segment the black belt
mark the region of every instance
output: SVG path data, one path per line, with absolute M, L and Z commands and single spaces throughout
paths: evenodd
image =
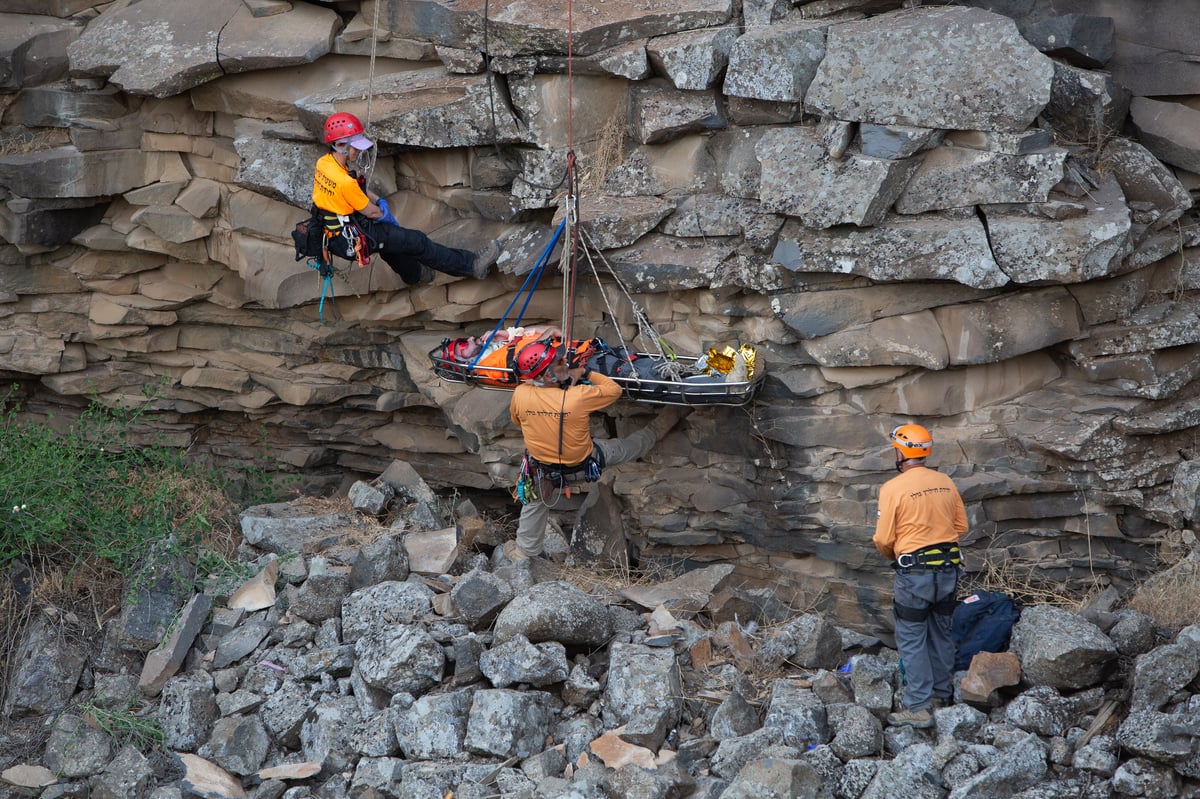
M 961 556 L 959 546 L 955 544 L 935 544 L 910 553 L 903 554 L 897 557 L 894 567 L 898 569 L 919 568 L 942 568 L 961 565 Z

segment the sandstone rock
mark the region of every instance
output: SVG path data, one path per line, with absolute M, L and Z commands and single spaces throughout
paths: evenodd
M 666 142 L 686 135 L 724 128 L 726 124 L 713 95 L 707 91 L 683 92 L 666 85 L 652 84 L 633 88 L 631 99 L 633 125 L 638 141 L 644 144 L 656 144 Z
M 947 346 L 948 337 L 930 312 L 917 313 L 886 317 L 861 327 L 848 327 L 830 335 L 806 341 L 803 348 L 820 366 L 831 367 L 898 365 L 918 365 L 931 370 L 944 369 L 950 361 Z
M 82 152 L 70 146 L 10 155 L 0 156 L 0 181 L 11 191 L 23 197 L 92 197 L 118 194 L 156 181 L 172 166 L 178 163 L 178 154 L 145 152 L 138 150 L 115 150 Z
M 989 707 L 999 705 L 998 689 L 1017 685 L 1021 677 L 1021 664 L 1019 658 L 1013 652 L 992 653 L 980 652 L 973 657 L 966 674 L 959 685 L 959 691 L 962 701 Z
M 949 365 L 977 364 L 1000 361 L 1026 353 L 1039 351 L 1059 342 L 1072 340 L 1082 333 L 1083 327 L 1075 300 L 1065 289 L 1058 287 L 1022 294 L 1021 303 L 1014 303 L 1010 296 L 991 298 L 983 302 L 934 308 L 933 315 L 947 343 Z
M 1182 104 L 1151 99 L 1144 97 L 1134 97 L 1130 107 L 1130 117 L 1142 144 L 1159 159 L 1180 168 L 1195 172 L 1200 171 L 1200 135 L 1197 131 L 1197 123 L 1200 118 L 1200 112 Z

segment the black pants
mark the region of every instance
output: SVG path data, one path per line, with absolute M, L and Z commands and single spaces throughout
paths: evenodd
M 420 282 L 422 265 L 451 276 L 469 276 L 473 275 L 474 253 L 470 250 L 448 247 L 433 241 L 421 231 L 397 226 L 355 214 L 352 219 L 368 240 L 370 253 L 378 253 L 387 264 L 408 286 Z M 342 257 L 354 258 L 352 254 L 336 250 L 339 244 L 344 245 L 345 239 L 336 235 L 330 244 L 331 252 Z

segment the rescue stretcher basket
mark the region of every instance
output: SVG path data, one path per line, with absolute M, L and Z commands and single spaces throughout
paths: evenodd
M 748 404 L 755 396 L 765 377 L 764 365 L 760 359 L 755 376 L 747 381 L 722 382 L 722 376 L 691 375 L 681 380 L 655 379 L 633 376 L 609 376 L 622 387 L 624 398 L 644 403 L 686 406 L 708 405 L 741 406 Z M 445 356 L 440 345 L 430 351 L 429 355 L 436 375 L 446 382 L 465 383 L 492 390 L 512 390 L 519 382 L 514 370 L 492 366 L 473 369 L 471 365 Z M 677 356 L 674 360 L 681 364 L 685 373 L 691 371 L 699 358 Z M 646 353 L 637 353 L 638 358 L 652 358 L 657 357 Z

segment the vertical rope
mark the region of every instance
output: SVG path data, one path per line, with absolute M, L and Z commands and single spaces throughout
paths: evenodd
M 562 319 L 561 328 L 568 346 L 574 340 L 573 329 L 579 240 L 578 229 L 578 187 L 575 154 L 573 148 L 573 0 L 567 0 L 567 61 L 568 91 L 566 177 L 567 188 L 565 217 L 568 221 L 570 233 L 569 253 L 565 259 Z
M 370 131 L 372 120 L 373 84 L 375 70 L 380 8 L 384 0 L 374 0 L 374 8 L 369 63 L 368 89 L 365 126 L 366 130 Z M 376 157 L 371 159 L 366 176 L 369 184 L 378 158 L 377 152 Z

